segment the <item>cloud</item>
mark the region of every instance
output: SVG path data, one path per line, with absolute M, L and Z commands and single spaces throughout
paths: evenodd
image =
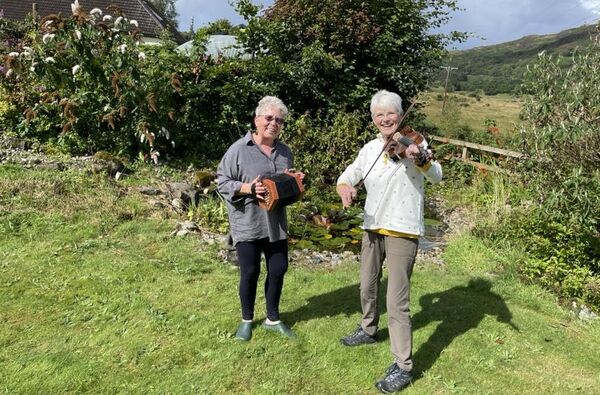
M 515 40 L 527 35 L 556 33 L 566 29 L 580 26 L 594 21 L 600 14 L 600 0 L 579 0 L 571 2 L 560 0 L 459 0 L 458 4 L 463 10 L 453 14 L 453 18 L 446 27 L 441 30 L 446 32 L 450 30 L 466 31 L 474 34 L 475 38 L 471 38 L 465 43 L 456 45 L 452 48 L 464 49 L 482 45 L 488 45 Z
M 596 15 L 600 15 L 600 0 L 578 0 L 582 7 Z
M 459 6 L 463 10 L 453 14 L 450 22 L 438 31 L 447 32 L 454 30 L 473 33 L 474 37 L 455 47 L 463 49 L 481 45 L 489 45 L 518 39 L 524 36 L 534 34 L 549 34 L 591 23 L 595 23 L 600 15 L 600 0 L 577 0 L 573 1 L 561 0 L 457 0 Z M 243 19 L 238 15 L 230 4 L 233 0 L 177 0 L 176 5 L 179 15 L 179 28 L 185 32 L 189 27 L 192 16 L 196 28 L 203 26 L 217 19 L 225 18 L 231 21 L 234 25 L 244 23 Z M 266 7 L 272 5 L 275 0 L 251 0 L 255 4 L 261 4 Z

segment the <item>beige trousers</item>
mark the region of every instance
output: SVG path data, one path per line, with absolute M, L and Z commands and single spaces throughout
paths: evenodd
M 391 351 L 398 366 L 407 371 L 412 371 L 412 327 L 409 308 L 410 292 L 410 280 L 418 246 L 418 239 L 385 236 L 366 230 L 362 242 L 360 280 L 360 293 L 363 316 L 361 326 L 366 333 L 372 336 L 378 331 L 379 315 L 377 300 L 380 282 L 382 275 L 382 266 L 384 259 L 387 259 L 388 279 L 386 302 L 388 317 L 388 327 L 391 344 Z

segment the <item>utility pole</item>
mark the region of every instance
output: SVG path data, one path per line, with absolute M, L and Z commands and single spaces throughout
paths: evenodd
M 446 70 L 446 74 L 444 88 L 444 95 L 443 100 L 442 113 L 444 113 L 445 106 L 447 97 L 447 87 L 449 76 L 450 71 L 452 70 L 456 70 L 457 68 L 458 67 L 443 66 L 440 68 Z

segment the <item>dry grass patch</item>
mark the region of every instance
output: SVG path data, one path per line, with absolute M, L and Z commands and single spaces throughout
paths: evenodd
M 449 137 L 459 136 L 460 129 L 467 127 L 474 131 L 482 131 L 487 130 L 486 120 L 494 120 L 499 136 L 514 134 L 518 129 L 522 100 L 506 94 L 491 96 L 481 95 L 477 96 L 464 93 L 449 93 L 447 98 L 445 111 L 442 114 L 443 96 L 443 91 L 429 91 L 421 94 L 418 99 L 424 103 L 421 111 L 427 116 L 427 121 L 441 130 Z

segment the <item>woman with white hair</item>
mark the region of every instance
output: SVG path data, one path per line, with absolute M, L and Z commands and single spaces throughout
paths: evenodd
M 289 110 L 278 97 L 266 96 L 260 100 L 255 112 L 254 122 L 257 129 L 249 132 L 230 146 L 219 164 L 217 173 L 219 193 L 224 196 L 228 211 L 231 236 L 236 249 L 240 271 L 239 294 L 242 313 L 242 320 L 236 332 L 236 340 L 249 341 L 252 335 L 256 294 L 261 265 L 261 254 L 265 255 L 267 274 L 264 287 L 267 311 L 267 317 L 263 324 L 264 329 L 278 332 L 287 337 L 295 337 L 294 333 L 287 325 L 280 321 L 279 312 L 279 304 L 283 288 L 284 276 L 288 268 L 288 246 L 287 241 L 288 225 L 285 207 L 277 207 L 270 211 L 260 208 L 257 201 L 264 199 L 266 188 L 261 182 L 262 176 L 278 174 L 293 168 L 293 156 L 290 148 L 278 139 Z
M 401 97 L 395 93 L 381 90 L 372 97 L 370 108 L 372 119 L 379 132 L 375 138 L 363 146 L 354 162 L 347 167 L 338 180 L 336 189 L 346 208 L 356 196 L 356 187 L 362 180 L 367 193 L 364 210 L 363 227 L 365 232 L 362 241 L 360 279 L 360 294 L 363 317 L 354 333 L 340 339 L 343 345 L 350 346 L 376 343 L 379 317 L 377 296 L 381 278 L 383 261 L 387 258 L 388 282 L 386 298 L 389 334 L 394 361 L 376 386 L 381 392 L 390 393 L 398 391 L 410 384 L 412 379 L 412 338 L 409 308 L 410 279 L 417 252 L 419 236 L 424 235 L 424 183 L 426 179 L 435 184 L 442 179 L 442 170 L 439 162 L 433 160 L 425 140 L 418 144 L 403 137 L 401 141 L 406 144 L 402 157 L 390 154 L 390 146 L 399 146 L 396 142 L 403 114 Z

